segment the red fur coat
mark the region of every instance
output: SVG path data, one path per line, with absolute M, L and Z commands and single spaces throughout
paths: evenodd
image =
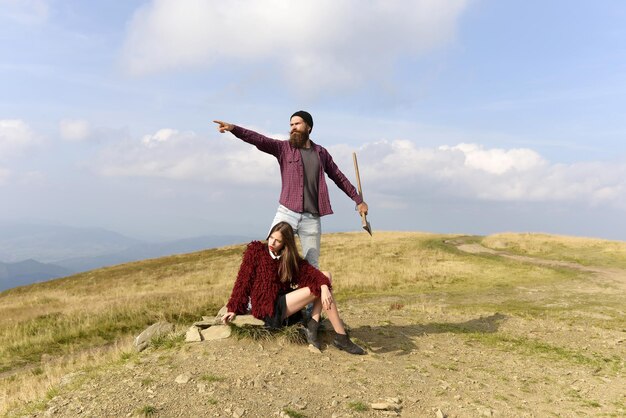
M 247 310 L 249 296 L 251 298 L 252 310 L 252 315 L 259 319 L 263 319 L 267 316 L 274 316 L 274 304 L 278 295 L 290 292 L 295 288 L 309 287 L 312 293 L 319 297 L 321 296 L 321 286 L 325 284 L 331 289 L 331 284 L 327 277 L 303 259 L 300 263 L 297 277 L 281 284 L 278 274 L 278 259 L 273 259 L 269 253 L 268 246 L 258 241 L 254 241 L 247 245 L 232 293 L 227 305 L 228 311 L 243 315 Z

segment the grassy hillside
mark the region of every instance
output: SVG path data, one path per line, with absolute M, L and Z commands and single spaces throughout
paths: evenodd
M 321 269 L 332 271 L 337 301 L 354 303 L 374 298 L 393 297 L 403 300 L 402 305 L 427 306 L 434 299 L 441 301 L 439 305 L 453 307 L 455 315 L 495 313 L 512 317 L 572 322 L 618 332 L 626 331 L 625 300 L 623 291 L 606 292 L 584 291 L 588 272 L 565 267 L 540 265 L 487 253 L 469 254 L 456 248 L 459 243 L 472 243 L 514 254 L 577 262 L 582 265 L 617 269 L 626 269 L 626 243 L 526 234 L 502 234 L 484 238 L 402 232 L 377 232 L 371 239 L 365 232 L 323 235 Z M 227 301 L 245 246 L 239 245 L 189 254 L 131 263 L 92 271 L 66 278 L 0 292 L 0 413 L 31 399 L 53 396 L 56 385 L 61 377 L 75 370 L 117 360 L 129 354 L 131 337 L 158 320 L 167 320 L 185 327 L 203 315 L 212 315 Z M 609 368 L 615 372 L 623 371 L 623 362 L 611 355 L 599 361 L 596 355 L 582 352 L 576 344 L 532 341 L 524 335 L 475 335 L 480 344 L 491 345 L 506 344 L 521 352 L 535 352 Z M 619 281 L 606 281 L 607 289 L 624 285 Z M 449 328 L 450 332 L 466 332 L 461 329 Z

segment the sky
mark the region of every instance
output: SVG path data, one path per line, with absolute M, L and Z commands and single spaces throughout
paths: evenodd
M 100 227 L 142 239 L 172 239 L 211 234 L 241 234 L 264 238 L 278 205 L 280 178 L 276 159 L 226 133 L 220 134 L 211 120 L 224 120 L 284 141 L 288 136 L 290 114 L 303 108 L 314 117 L 313 140 L 327 148 L 342 171 L 356 184 L 351 153 L 356 152 L 372 229 L 485 235 L 500 232 L 536 232 L 626 240 L 626 18 L 626 3 L 618 0 L 591 2 L 520 0 L 344 0 L 292 1 L 196 0 L 95 1 L 64 0 L 0 0 L 0 221 L 48 223 L 82 227 Z M 325 232 L 360 230 L 360 221 L 352 201 L 328 179 L 334 213 L 321 220 Z

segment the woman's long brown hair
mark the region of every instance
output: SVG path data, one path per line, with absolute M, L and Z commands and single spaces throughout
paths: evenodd
M 278 274 L 281 282 L 287 282 L 293 277 L 297 276 L 299 263 L 302 259 L 297 249 L 293 230 L 290 224 L 286 222 L 279 222 L 271 228 L 268 238 L 275 232 L 278 231 L 282 234 L 283 247 L 279 264 Z

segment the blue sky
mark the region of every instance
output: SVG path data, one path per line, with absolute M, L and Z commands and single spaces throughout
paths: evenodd
M 298 109 L 310 110 L 316 122 L 312 138 L 329 149 L 342 170 L 354 180 L 351 153 L 357 151 L 364 191 L 374 229 L 486 234 L 507 231 L 542 232 L 626 240 L 626 117 L 626 3 L 618 1 L 601 2 L 460 0 L 366 1 L 214 1 L 186 0 L 121 1 L 0 0 L 0 221 L 58 223 L 75 226 L 98 226 L 142 238 L 178 238 L 196 235 L 236 233 L 263 237 L 275 212 L 280 186 L 276 161 L 228 134 L 220 135 L 210 121 L 220 118 L 280 139 L 287 138 L 289 116 Z M 322 221 L 325 231 L 357 230 L 360 224 L 351 201 L 331 184 L 331 199 L 335 213 Z

